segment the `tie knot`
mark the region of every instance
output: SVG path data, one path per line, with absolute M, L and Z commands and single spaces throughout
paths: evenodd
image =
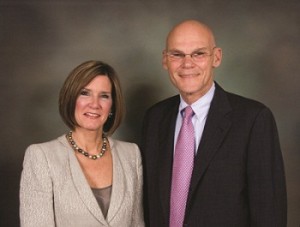
M 192 108 L 190 107 L 192 106 L 187 106 L 183 111 L 184 114 L 183 118 L 186 119 L 191 119 L 194 113 Z

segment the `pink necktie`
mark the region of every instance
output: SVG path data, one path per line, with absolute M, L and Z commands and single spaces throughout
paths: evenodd
M 170 209 L 170 227 L 182 227 L 184 219 L 185 213 L 186 204 L 189 188 L 191 176 L 193 168 L 195 143 L 194 134 L 194 129 L 192 121 L 192 117 L 194 113 L 191 107 L 187 106 L 184 110 L 183 120 L 181 128 L 178 137 L 176 145 L 173 163 L 172 180 L 171 190 Z

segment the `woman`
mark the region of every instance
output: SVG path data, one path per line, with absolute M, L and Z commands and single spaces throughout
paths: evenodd
M 66 134 L 49 142 L 29 146 L 26 151 L 23 166 L 20 188 L 20 214 L 21 226 L 44 226 L 81 227 L 106 226 L 125 227 L 144 226 L 142 207 L 142 167 L 139 149 L 136 144 L 115 140 L 110 137 L 120 124 L 124 113 L 123 104 L 123 98 L 119 81 L 117 75 L 112 67 L 100 61 L 87 61 L 75 68 L 68 76 L 60 92 L 59 103 L 59 111 L 64 122 L 72 130 Z

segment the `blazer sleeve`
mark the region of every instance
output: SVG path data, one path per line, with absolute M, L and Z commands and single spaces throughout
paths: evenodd
M 26 150 L 24 159 L 23 164 L 23 170 L 21 175 L 20 190 L 20 222 L 22 227 L 38 227 L 45 226 L 50 227 L 55 226 L 54 219 L 53 200 L 52 183 L 49 171 L 47 160 L 41 145 L 31 145 Z
M 264 108 L 257 116 L 251 132 L 247 155 L 248 155 L 247 167 L 248 173 L 247 177 L 248 191 L 251 221 L 251 227 L 266 226 L 278 226 L 283 227 L 287 225 L 287 204 L 286 187 L 283 160 L 280 147 L 277 129 L 274 118 L 271 112 L 268 108 Z
M 144 226 L 143 207 L 142 201 L 143 199 L 143 171 L 141 157 L 140 151 L 137 145 L 135 145 L 136 154 L 136 164 L 137 180 L 136 191 L 134 199 L 133 214 L 132 227 L 142 227 Z

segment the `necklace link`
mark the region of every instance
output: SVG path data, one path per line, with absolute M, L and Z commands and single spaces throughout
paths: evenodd
M 72 131 L 69 131 L 68 135 L 67 133 L 66 135 L 67 139 L 72 147 L 74 151 L 76 151 L 80 153 L 86 157 L 93 160 L 97 160 L 97 159 L 102 157 L 105 153 L 107 151 L 107 147 L 108 139 L 104 135 L 102 136 L 103 142 L 100 152 L 96 155 L 92 155 L 88 153 L 88 152 L 77 146 L 77 145 L 73 139 L 72 136 Z

